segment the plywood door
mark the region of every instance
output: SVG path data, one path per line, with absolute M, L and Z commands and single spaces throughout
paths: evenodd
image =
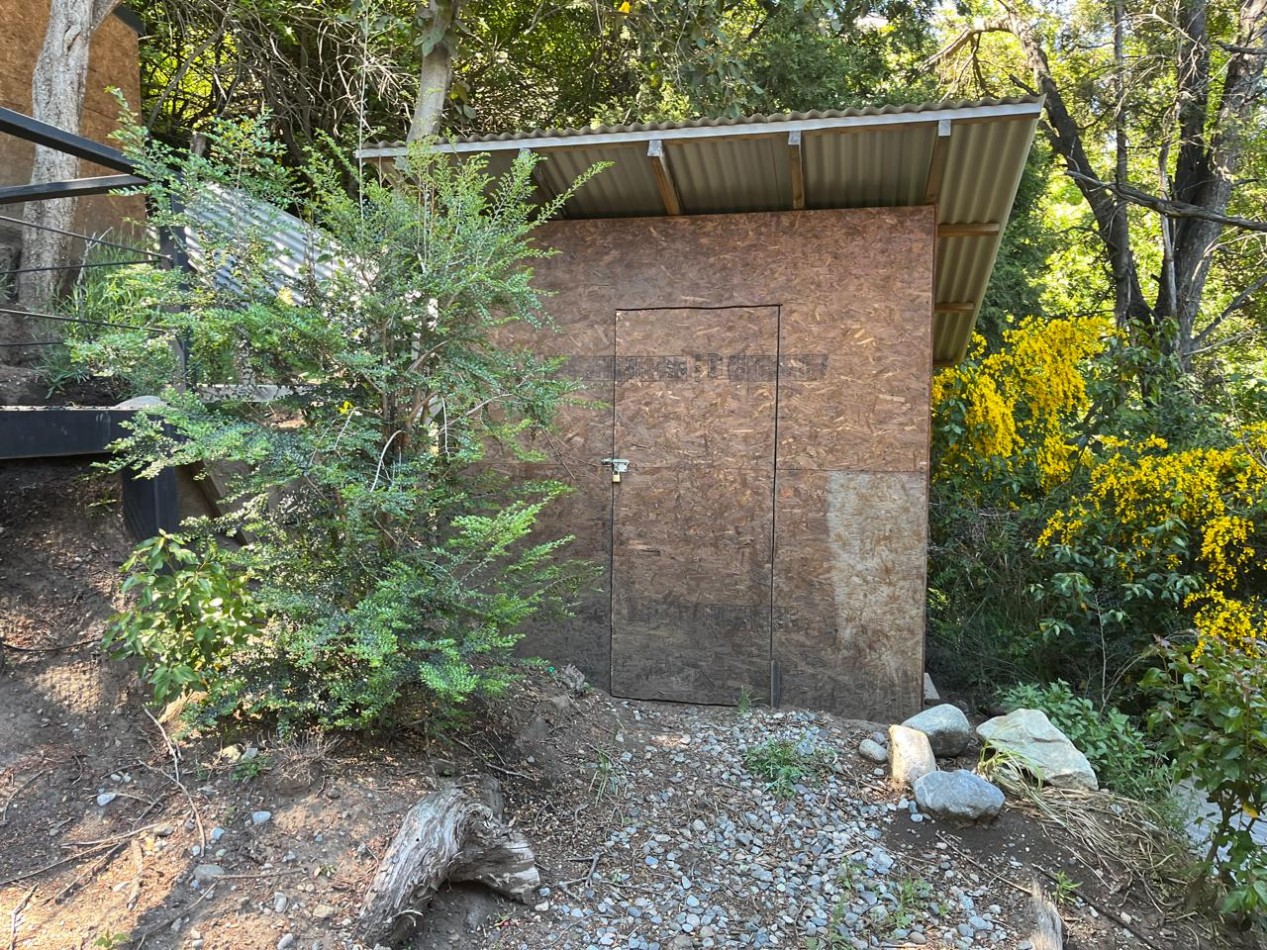
M 619 311 L 616 315 L 614 375 L 614 455 L 630 460 L 630 470 L 613 489 L 612 620 L 612 692 L 621 697 L 733 704 L 744 690 L 767 697 L 770 683 L 771 570 L 779 308 L 777 307 Z

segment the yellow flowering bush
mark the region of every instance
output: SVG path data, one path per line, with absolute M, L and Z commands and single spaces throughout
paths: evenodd
M 1051 516 L 1035 545 L 1040 553 L 1054 551 L 1070 561 L 1073 549 L 1094 550 L 1128 592 L 1154 597 L 1158 580 L 1181 574 L 1193 577 L 1193 590 L 1184 596 L 1182 606 L 1196 609 L 1192 619 L 1202 638 L 1218 637 L 1232 645 L 1246 648 L 1264 632 L 1264 574 L 1259 551 L 1267 540 L 1267 469 L 1259 460 L 1267 451 L 1267 425 L 1244 427 L 1230 445 L 1172 451 L 1165 440 L 1152 436 L 1133 443 L 1118 439 L 1106 440 L 1091 458 L 1086 489 Z
M 988 352 L 985 339 L 978 336 L 964 362 L 935 374 L 933 382 L 933 456 L 929 617 L 931 662 L 963 686 L 998 682 L 1002 678 L 1037 678 L 1060 661 L 1034 635 L 1043 616 L 1037 603 L 1023 593 L 1044 576 L 1035 572 L 1031 545 L 1051 511 L 1050 498 L 1070 481 L 1082 451 L 1076 434 L 1092 403 L 1093 363 L 1116 338 L 1110 324 L 1103 319 L 1024 320 L 1002 333 L 1002 347 Z
M 930 578 L 930 651 L 951 663 L 978 665 L 964 676 L 981 684 L 1010 679 L 1065 679 L 1106 689 L 1158 638 L 1194 626 L 1202 638 L 1249 651 L 1267 630 L 1267 424 L 1231 425 L 1182 372 L 1167 375 L 1157 355 L 1132 344 L 1103 319 L 1023 320 L 1003 334 L 1001 347 L 991 352 L 979 337 L 963 363 L 938 373 L 933 382 L 934 420 Z
M 933 379 L 933 400 L 937 438 L 942 441 L 935 477 L 946 479 L 972 470 L 980 477 L 1017 475 L 1022 467 L 1033 466 L 1040 487 L 1047 489 L 1069 478 L 1077 448 L 1070 439 L 1070 430 L 1089 407 L 1088 386 L 1081 364 L 1088 358 L 1102 351 L 1113 330 L 1108 320 L 1096 318 L 1041 321 L 1030 317 L 1003 334 L 1004 347 L 986 355 L 984 339 L 977 337 L 968 359 L 961 365 L 943 370 Z

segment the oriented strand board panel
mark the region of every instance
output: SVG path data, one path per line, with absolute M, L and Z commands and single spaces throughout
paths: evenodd
M 781 669 L 782 701 L 791 705 L 846 710 L 852 715 L 876 721 L 895 721 L 919 709 L 922 685 L 927 533 L 927 482 L 923 473 L 828 472 L 779 470 L 777 488 L 774 587 L 774 659 Z
M 617 696 L 733 705 L 744 691 L 765 697 L 770 679 L 770 583 L 772 475 L 735 469 L 719 477 L 704 467 L 642 469 L 618 485 L 614 519 L 611 626 L 612 690 Z
M 784 306 L 779 352 L 786 354 L 785 363 L 800 357 L 803 366 L 787 365 L 779 377 L 779 467 L 799 469 L 883 471 L 923 471 L 928 465 L 927 426 L 931 367 L 919 370 L 927 356 L 928 320 L 914 326 L 910 316 L 929 304 L 927 294 L 896 287 L 883 296 L 852 301 L 848 318 L 842 320 L 839 306 L 807 305 L 794 301 Z
M 616 496 L 586 489 L 559 507 L 559 529 L 615 531 L 615 547 L 589 540 L 588 548 L 607 551 L 617 573 L 604 579 L 614 610 L 605 616 L 595 600 L 565 633 L 550 622 L 534 625 L 525 650 L 558 661 L 602 655 L 617 626 L 613 692 L 733 703 L 743 685 L 762 695 L 759 602 L 768 593 L 784 703 L 817 706 L 848 715 L 901 718 L 918 710 L 923 648 L 924 570 L 935 211 L 930 207 L 553 222 L 538 231 L 540 243 L 558 253 L 533 265 L 557 330 L 531 339 L 533 350 L 567 357 L 567 370 L 608 407 L 566 414 L 551 460 L 589 480 L 596 461 L 613 454 L 633 460 Z M 715 342 L 721 330 L 679 318 L 663 343 L 634 344 L 632 316 L 623 325 L 631 351 L 618 353 L 617 312 L 779 308 L 777 347 L 746 354 Z M 699 381 L 733 376 L 754 387 L 755 408 L 776 404 L 777 448 L 767 453 L 768 434 L 722 392 L 698 389 Z M 766 490 L 774 494 L 774 582 L 761 589 L 759 558 L 771 518 L 760 518 L 750 500 Z M 716 477 L 694 467 L 726 442 L 740 455 Z M 732 581 L 725 596 L 700 597 L 707 564 Z M 646 659 L 621 674 L 621 623 L 632 654 Z M 616 388 L 625 389 L 625 423 L 613 420 Z M 716 630 L 712 644 L 695 642 L 700 629 Z M 625 524 L 647 533 L 625 534 Z
M 495 469 L 519 478 L 560 481 L 571 486 L 572 492 L 554 500 L 542 510 L 528 543 L 537 543 L 570 536 L 574 539 L 562 550 L 562 557 L 581 559 L 605 567 L 609 563 L 611 530 L 611 493 L 610 476 L 601 466 L 583 467 L 576 465 L 567 467 L 553 463 L 517 465 L 502 462 Z M 595 684 L 608 689 L 610 672 L 610 592 L 605 571 L 580 590 L 579 604 L 571 617 L 544 617 L 528 625 L 525 638 L 517 645 L 516 653 L 523 657 L 547 656 L 561 663 L 573 663 Z M 594 636 L 595 629 L 604 630 L 605 636 Z
M 764 695 L 769 684 L 775 394 L 778 330 L 777 307 L 616 312 L 615 450 L 631 467 L 614 488 L 612 562 L 612 688 L 619 696 L 733 704 L 744 690 Z

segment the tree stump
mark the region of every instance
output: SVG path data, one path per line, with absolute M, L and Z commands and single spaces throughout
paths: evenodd
M 540 881 L 531 845 L 521 833 L 503 824 L 488 806 L 471 798 L 453 785 L 445 785 L 421 799 L 406 815 L 367 892 L 357 923 L 366 944 L 393 944 L 409 933 L 421 913 L 414 905 L 425 905 L 444 882 L 479 882 L 505 897 L 523 902 Z

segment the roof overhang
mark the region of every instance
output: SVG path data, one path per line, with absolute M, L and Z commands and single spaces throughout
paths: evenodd
M 937 234 L 934 321 L 934 360 L 941 366 L 959 361 L 967 349 L 1042 110 L 1040 97 L 963 103 L 942 103 L 794 115 L 566 130 L 471 138 L 438 143 L 437 148 L 457 155 L 487 153 L 492 174 L 506 170 L 519 152 L 528 151 L 547 157 L 533 172 L 537 188 L 547 199 L 564 192 L 576 177 L 598 161 L 612 165 L 571 197 L 561 211 L 564 218 L 651 216 L 878 207 L 936 206 Z M 402 143 L 385 143 L 363 149 L 358 156 L 385 166 L 407 152 Z

